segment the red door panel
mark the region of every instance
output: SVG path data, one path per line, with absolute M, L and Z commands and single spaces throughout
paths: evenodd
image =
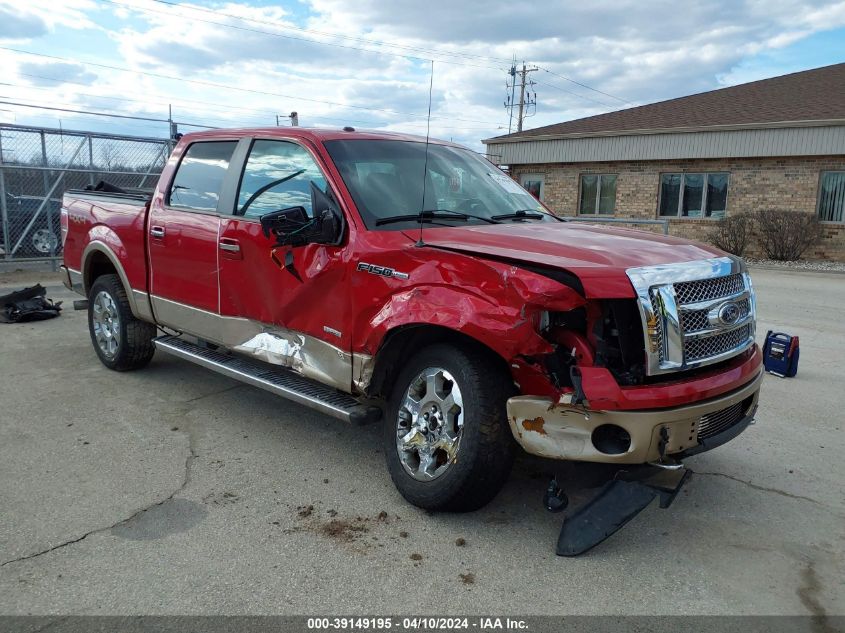
M 244 317 L 263 323 L 293 330 L 319 338 L 343 349 L 350 349 L 351 333 L 346 321 L 349 297 L 348 290 L 348 268 L 343 259 L 344 248 L 312 244 L 294 248 L 273 246 L 273 240 L 265 237 L 258 222 L 232 217 L 221 219 L 220 243 L 238 242 L 240 259 L 223 258 L 221 250 L 220 275 L 220 310 L 222 315 Z M 293 255 L 293 272 L 284 267 L 287 251 Z
M 149 245 L 151 276 L 151 292 L 155 296 L 212 312 L 218 312 L 218 248 L 217 241 L 220 219 L 216 214 L 210 215 L 160 207 L 151 211 L 149 225 Z

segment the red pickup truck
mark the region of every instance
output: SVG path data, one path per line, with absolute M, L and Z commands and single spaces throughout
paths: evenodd
M 681 458 L 718 446 L 742 432 L 754 418 L 762 376 L 760 352 L 755 343 L 755 294 L 743 262 L 710 246 L 633 230 L 601 228 L 556 217 L 504 173 L 476 153 L 451 143 L 389 133 L 272 128 L 210 131 L 182 136 L 152 193 L 114 189 L 66 192 L 61 212 L 65 284 L 86 297 L 92 346 L 105 366 L 120 371 L 144 367 L 158 349 L 354 423 L 381 420 L 388 471 L 400 492 L 413 504 L 429 509 L 470 510 L 487 503 L 505 482 L 518 444 L 529 453 L 555 459 L 673 467 Z

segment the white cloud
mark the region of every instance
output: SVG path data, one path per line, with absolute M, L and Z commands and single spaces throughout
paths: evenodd
M 428 56 L 445 60 L 435 63 L 431 134 L 478 145 L 479 139 L 505 132 L 508 120 L 504 107 L 507 60 L 514 54 L 553 72 L 636 104 L 712 89 L 736 80 L 733 70 L 749 58 L 788 46 L 821 31 L 845 26 L 845 1 L 759 0 L 705 0 L 686 4 L 671 0 L 598 0 L 588 3 L 561 1 L 516 4 L 499 0 L 391 0 L 305 0 L 290 7 L 249 5 L 245 2 L 224 2 L 209 13 L 208 5 L 186 4 L 174 7 L 145 0 L 119 0 L 137 10 L 115 5 L 94 5 L 91 0 L 66 0 L 55 7 L 47 0 L 35 0 L 11 13 L 17 25 L 10 29 L 1 18 L 9 0 L 0 0 L 0 37 L 38 38 L 67 29 L 105 29 L 90 18 L 95 7 L 120 26 L 108 32 L 116 49 L 102 63 L 182 78 L 177 81 L 88 67 L 99 78 L 95 85 L 83 87 L 85 75 L 63 75 L 62 98 L 74 103 L 93 103 L 91 95 L 129 99 L 116 107 L 128 113 L 161 116 L 171 102 L 179 118 L 213 125 L 273 123 L 276 115 L 298 110 L 302 124 L 324 125 L 330 123 L 425 132 L 428 86 Z M 532 127 L 624 107 L 618 99 L 583 88 L 544 70 L 531 74 L 537 81 L 538 113 L 526 123 Z M 194 84 L 193 80 L 236 86 L 255 92 L 232 91 Z

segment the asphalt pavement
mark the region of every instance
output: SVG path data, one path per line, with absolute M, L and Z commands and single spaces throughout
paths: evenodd
M 408 505 L 395 490 L 386 472 L 377 426 L 354 427 L 160 353 L 142 372 L 116 373 L 101 366 L 91 346 L 84 314 L 69 307 L 75 296 L 59 286 L 54 273 L 0 273 L 0 286 L 19 288 L 39 279 L 68 309 L 51 321 L 0 327 L 0 614 L 703 614 L 784 614 L 826 616 L 845 614 L 845 398 L 845 275 L 754 270 L 758 299 L 760 340 L 768 328 L 801 335 L 801 363 L 796 379 L 766 376 L 756 424 L 730 444 L 687 460 L 695 475 L 667 511 L 652 505 L 618 533 L 581 558 L 559 558 L 553 552 L 562 517 L 545 512 L 541 503 L 550 463 L 523 455 L 503 492 L 486 508 L 470 514 L 430 514 Z M 590 485 L 596 469 L 577 465 L 566 468 L 564 486 L 576 491 Z

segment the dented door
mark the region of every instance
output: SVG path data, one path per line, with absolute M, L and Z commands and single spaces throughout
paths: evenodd
M 314 156 L 305 146 L 286 140 L 255 139 L 252 143 L 236 198 L 235 215 L 221 218 L 220 245 L 220 307 L 222 317 L 235 317 L 230 345 L 234 349 L 272 363 L 288 367 L 348 391 L 352 381 L 351 340 L 347 311 L 349 305 L 347 247 L 312 244 L 276 247 L 274 238 L 263 235 L 259 219 L 262 214 L 293 206 L 302 206 L 310 216 L 310 185 L 312 181 L 324 191 L 331 186 Z M 262 189 L 277 181 L 283 181 L 261 193 Z

